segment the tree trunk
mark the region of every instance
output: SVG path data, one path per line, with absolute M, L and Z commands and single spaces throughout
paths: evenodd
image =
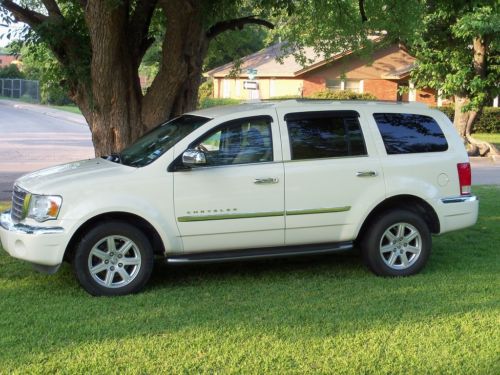
M 146 127 L 149 128 L 165 120 L 196 108 L 198 91 L 202 70 L 202 63 L 206 55 L 208 45 L 208 41 L 200 19 L 200 9 L 195 7 L 194 2 L 189 7 L 184 0 L 165 0 L 158 3 L 163 10 L 168 20 L 167 32 L 162 47 L 162 59 L 158 73 L 144 97 L 142 120 Z
M 91 118 L 89 124 L 92 134 L 92 138 L 97 156 L 104 155 L 120 151 L 144 132 L 145 128 L 141 122 L 141 90 L 137 73 L 137 57 L 132 55 L 132 49 L 127 48 L 128 35 L 126 31 L 128 18 L 127 8 L 123 6 L 113 5 L 108 1 L 88 1 L 85 17 L 89 30 L 92 51 L 91 74 L 93 100 Z
M 474 123 L 481 108 L 478 110 L 471 110 L 464 112 L 463 108 L 470 103 L 470 99 L 464 94 L 455 96 L 455 104 L 454 125 L 464 142 L 470 156 L 480 156 L 499 155 L 499 152 L 493 144 L 483 141 L 478 140 L 472 137 Z M 484 78 L 486 74 L 486 63 L 487 45 L 481 38 L 477 37 L 473 39 L 473 52 L 474 50 L 473 64 L 475 73 L 482 78 Z
M 47 44 L 68 74 L 69 97 L 77 103 L 90 127 L 96 156 L 119 152 L 152 127 L 179 114 L 195 109 L 197 103 L 198 89 L 201 80 L 202 66 L 211 39 L 223 32 L 242 28 L 249 23 L 272 28 L 272 23 L 250 16 L 220 21 L 210 26 L 203 23 L 202 11 L 209 6 L 210 1 L 176 0 L 150 0 L 120 1 L 86 0 L 73 3 L 80 4 L 87 30 L 83 32 L 73 21 L 68 22 L 56 1 L 43 1 L 44 12 L 42 6 L 30 9 L 10 0 L 0 0 L 0 9 L 6 8 L 19 20 L 26 23 L 36 31 Z M 152 42 L 147 33 L 156 8 L 162 8 L 167 30 L 162 44 L 162 58 L 159 71 L 147 93 L 143 95 L 138 74 L 138 69 L 145 52 Z

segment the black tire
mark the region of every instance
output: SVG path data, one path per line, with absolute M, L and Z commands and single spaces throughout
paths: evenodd
M 153 269 L 154 257 L 152 246 L 144 233 L 132 225 L 118 221 L 111 221 L 98 224 L 86 233 L 76 247 L 73 263 L 74 272 L 81 286 L 90 294 L 96 296 L 115 296 L 136 293 L 143 289 L 150 277 Z M 102 271 L 96 272 L 102 267 Z
M 380 276 L 408 276 L 420 272 L 427 262 L 431 252 L 432 240 L 430 231 L 425 221 L 416 213 L 400 209 L 394 209 L 383 213 L 374 218 L 368 226 L 367 232 L 363 234 L 361 245 L 362 255 L 365 263 L 372 272 Z M 416 251 L 420 249 L 417 256 Z M 412 237 L 417 233 L 416 238 Z

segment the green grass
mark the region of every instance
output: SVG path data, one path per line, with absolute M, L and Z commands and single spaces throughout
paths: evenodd
M 288 373 L 493 374 L 500 373 L 500 297 L 499 293 L 500 187 L 475 187 L 481 199 L 480 219 L 477 225 L 469 229 L 434 238 L 433 254 L 427 267 L 420 275 L 407 278 L 378 278 L 369 273 L 361 264 L 357 254 L 342 254 L 312 258 L 176 268 L 158 266 L 148 287 L 142 294 L 120 298 L 92 298 L 79 288 L 67 264 L 54 276 L 45 276 L 32 271 L 30 266 L 1 253 L 0 258 L 0 373 L 168 373 Z
M 476 133 L 472 135 L 475 138 L 492 143 L 498 148 L 500 148 L 500 133 Z
M 25 103 L 34 104 L 39 104 L 39 101 L 38 101 L 34 99 L 29 96 L 23 96 L 19 98 L 16 98 L 8 97 L 0 95 L 0 99 L 8 100 L 13 101 Z
M 75 105 L 65 105 L 61 106 L 51 105 L 48 107 L 69 112 L 77 114 L 81 114 L 81 110 Z
M 46 105 L 47 107 L 77 114 L 81 114 L 81 112 L 79 108 L 75 105 L 71 104 L 67 105 Z M 0 99 L 4 99 L 14 101 L 33 104 L 44 105 L 28 97 L 14 98 L 0 96 Z

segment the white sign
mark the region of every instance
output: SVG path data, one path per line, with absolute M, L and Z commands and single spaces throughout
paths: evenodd
M 243 88 L 249 90 L 258 90 L 258 82 L 256 81 L 249 80 L 245 80 L 243 83 Z
M 248 78 L 251 80 L 254 80 L 257 74 L 257 69 L 252 68 L 248 68 L 250 69 L 247 69 Z

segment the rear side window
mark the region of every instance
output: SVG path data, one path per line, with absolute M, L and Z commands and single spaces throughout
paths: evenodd
M 353 111 L 328 111 L 324 112 L 313 112 L 286 114 L 285 118 L 287 124 L 291 147 L 291 152 L 292 160 L 299 160 L 321 158 L 360 156 L 366 155 L 366 149 L 358 118 L 358 113 Z
M 405 154 L 416 153 L 439 152 L 445 151 L 449 148 L 445 137 L 437 122 L 432 117 L 415 114 L 393 113 L 375 113 L 374 117 L 383 140 L 387 154 Z

